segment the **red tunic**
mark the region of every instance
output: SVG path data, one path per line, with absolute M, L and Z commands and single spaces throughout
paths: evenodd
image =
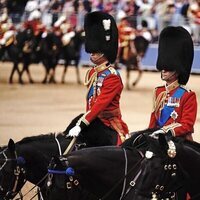
M 174 83 L 173 83 L 167 87 L 163 86 L 159 87 L 156 88 L 154 94 L 154 108 L 150 119 L 149 128 L 161 128 L 166 132 L 170 130 L 173 134 L 175 136 L 180 136 L 185 137 L 188 139 L 192 140 L 192 136 L 191 135 L 194 131 L 194 126 L 196 118 L 197 112 L 197 104 L 196 95 L 194 92 L 186 90 L 181 98 L 174 98 L 175 103 L 177 103 L 174 110 L 174 115 L 170 116 L 168 120 L 166 122 L 163 127 L 159 127 L 158 122 L 160 115 L 164 105 L 168 103 L 170 98 L 174 93 L 180 86 L 176 80 Z
M 99 117 L 106 126 L 110 127 L 118 132 L 119 136 L 118 145 L 125 139 L 125 134 L 128 134 L 128 129 L 127 125 L 123 122 L 120 109 L 120 102 L 119 104 L 121 93 L 123 88 L 123 84 L 120 75 L 113 67 L 104 65 L 99 66 L 95 67 L 89 70 L 86 76 L 86 80 L 88 87 L 87 102 L 86 111 L 87 111 L 82 120 L 86 125 L 89 125 L 91 121 L 98 117 Z

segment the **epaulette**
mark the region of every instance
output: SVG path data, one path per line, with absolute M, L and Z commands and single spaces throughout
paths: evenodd
M 162 88 L 166 86 L 164 85 L 159 86 L 155 87 L 155 90 L 159 88 Z
M 188 92 L 192 92 L 191 91 L 189 88 L 188 89 L 186 85 L 180 85 L 181 88 Z
M 116 69 L 115 69 L 112 67 L 107 68 L 110 70 L 111 74 L 115 74 L 116 76 L 118 74 Z

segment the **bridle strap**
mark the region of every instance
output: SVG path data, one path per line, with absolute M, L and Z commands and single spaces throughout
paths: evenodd
M 101 198 L 98 200 L 104 200 L 109 197 L 109 196 L 121 183 L 132 171 L 136 169 L 139 164 L 144 160 L 144 155 L 139 151 L 138 151 L 141 156 L 142 154 L 142 158 L 129 170 L 125 176 L 121 177 L 117 183 L 110 189 L 112 190 L 110 190 Z
M 19 180 L 20 173 L 22 172 L 24 174 L 25 172 L 23 168 L 20 168 L 18 164 L 17 164 L 15 169 L 14 170 L 14 174 L 15 178 L 13 188 L 7 192 L 5 197 L 7 197 L 7 195 L 12 195 L 12 196 L 16 195 L 16 194 L 21 192 L 22 191 L 16 192 L 16 191 Z M 15 158 L 13 159 L 8 158 L 5 152 L 7 149 L 7 148 L 5 149 L 1 152 L 0 153 L 1 155 L 2 153 L 5 158 L 0 160 L 2 160 L 5 161 L 1 167 L 0 166 L 0 171 L 4 168 L 8 161 L 16 161 L 17 159 L 17 153 L 18 152 L 14 151 Z M 1 184 L 0 186 L 2 189 L 3 190 L 5 189 L 3 188 L 2 188 Z M 24 184 L 26 182 L 25 180 Z M 21 197 L 21 195 L 19 196 Z M 19 198 L 21 199 L 23 198 Z
M 123 148 L 125 160 L 125 176 L 128 174 L 127 173 L 127 167 L 128 163 L 126 149 Z M 124 181 L 122 191 L 120 198 L 120 200 L 122 199 L 125 191 L 126 183 L 126 176 L 124 179 Z

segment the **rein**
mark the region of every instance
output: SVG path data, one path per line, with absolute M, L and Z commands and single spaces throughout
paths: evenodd
M 134 170 L 135 170 L 140 163 L 144 160 L 144 156 L 142 152 L 138 151 L 141 156 L 141 159 L 127 172 L 124 176 L 119 179 L 119 180 L 107 193 L 101 198 L 98 200 L 104 200 L 109 197 L 110 194 L 120 185 L 123 180 L 124 180 L 124 184 L 126 182 L 126 179 L 129 174 Z M 120 199 L 124 198 L 123 197 L 122 195 L 124 192 L 124 185 L 123 186 L 123 190 L 122 188 L 123 193 L 121 195 Z

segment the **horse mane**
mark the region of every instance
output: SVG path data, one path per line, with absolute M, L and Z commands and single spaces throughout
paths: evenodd
M 44 134 L 33 136 L 23 138 L 22 140 L 18 142 L 18 144 L 22 144 L 29 143 L 34 141 L 34 142 L 38 141 L 43 142 L 48 142 L 46 141 L 51 142 L 51 141 L 54 142 L 55 140 L 55 133 L 47 133 L 49 134 Z M 56 134 L 58 135 L 62 133 L 62 132 L 58 133 Z

